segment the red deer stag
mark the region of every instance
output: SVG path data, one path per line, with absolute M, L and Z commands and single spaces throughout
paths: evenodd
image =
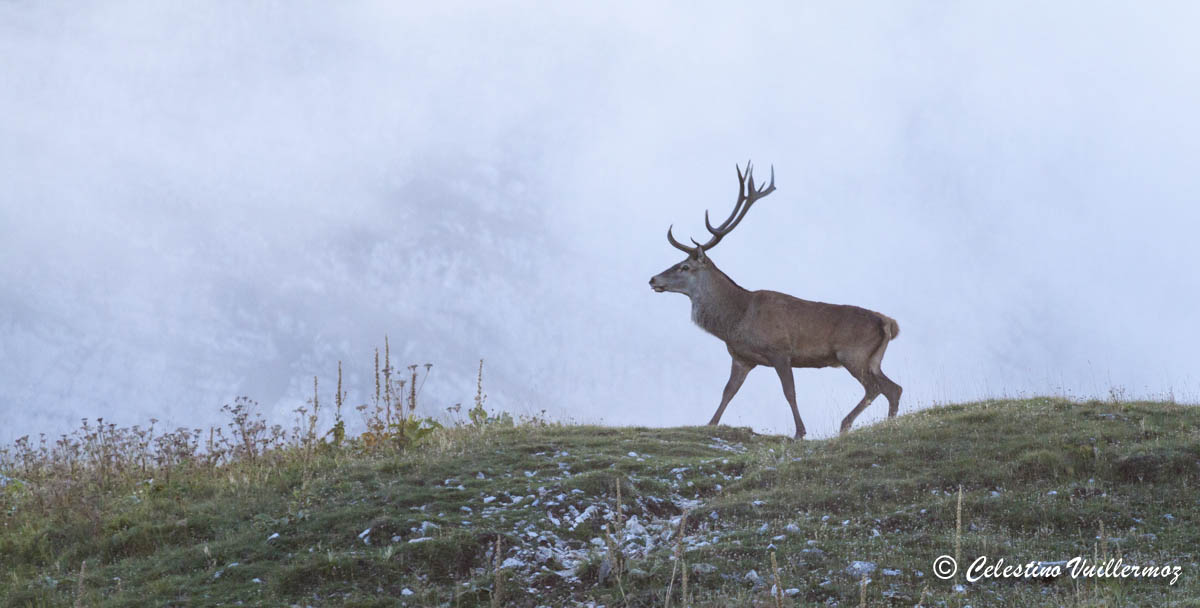
M 671 291 L 687 295 L 691 299 L 693 321 L 703 329 L 725 342 L 732 359 L 732 368 L 719 405 L 709 424 L 718 425 L 723 413 L 751 370 L 758 365 L 771 366 L 777 373 L 794 418 L 796 439 L 802 439 L 806 432 L 797 407 L 792 368 L 845 367 L 864 388 L 865 396 L 842 421 L 840 431 L 846 433 L 855 419 L 881 392 L 889 402 L 888 417 L 897 415 L 902 388 L 881 371 L 881 361 L 890 340 L 898 337 L 898 323 L 888 316 L 859 307 L 802 300 L 782 293 L 767 290 L 749 291 L 739 286 L 716 266 L 707 253 L 742 221 L 752 204 L 775 190 L 773 166 L 769 185 L 757 189 L 749 162 L 745 174 L 738 167 L 739 195 L 732 214 L 715 228 L 705 212 L 705 224 L 712 237 L 703 245 L 692 239 L 692 248 L 677 241 L 669 227 L 667 237 L 671 245 L 688 254 L 687 258 L 650 279 L 650 287 L 657 292 Z

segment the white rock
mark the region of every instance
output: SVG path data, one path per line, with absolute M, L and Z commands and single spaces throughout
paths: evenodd
M 859 579 L 866 575 L 870 574 L 875 571 L 877 567 L 874 562 L 854 560 L 845 570 L 845 572 L 854 578 Z
M 406 587 L 401 590 L 401 595 L 406 596 L 410 596 L 414 594 L 414 592 L 410 589 Z
M 272 533 L 267 539 L 267 541 L 270 541 L 280 537 L 280 533 Z
M 586 509 L 575 518 L 572 528 L 573 529 L 596 514 L 597 510 L 596 505 L 589 505 Z
M 371 528 L 366 529 L 357 536 L 366 544 L 370 544 L 369 535 L 371 531 Z
M 510 557 L 502 561 L 501 568 L 517 568 L 525 566 L 525 562 L 516 557 Z
M 633 515 L 625 524 L 625 528 L 627 535 L 640 536 L 645 535 L 647 532 L 645 527 L 640 522 L 637 515 Z

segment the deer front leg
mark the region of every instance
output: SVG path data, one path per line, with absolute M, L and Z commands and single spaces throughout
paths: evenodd
M 732 360 L 731 370 L 729 379 L 724 389 L 722 399 L 720 404 L 714 415 L 708 424 L 714 426 L 718 424 L 728 404 L 741 387 L 750 370 L 754 368 L 756 364 L 740 361 L 735 356 Z
M 803 439 L 806 433 L 806 431 L 798 411 L 795 393 L 793 373 L 790 362 L 779 362 L 774 365 L 780 379 L 785 397 L 790 405 L 796 429 L 794 439 Z

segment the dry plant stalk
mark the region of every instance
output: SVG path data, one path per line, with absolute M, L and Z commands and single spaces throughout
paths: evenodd
M 491 599 L 491 604 L 492 608 L 500 608 L 503 600 L 502 595 L 502 588 L 503 578 L 501 568 L 501 553 L 502 549 L 501 536 L 497 533 L 496 542 L 493 563 L 494 561 L 494 574 L 493 591 Z
M 955 563 L 961 563 L 961 540 L 962 518 L 962 508 L 963 492 L 961 483 L 958 488 L 957 506 L 956 510 L 955 547 Z M 958 574 L 956 571 L 955 576 L 956 583 L 958 578 Z
M 74 608 L 81 608 L 85 605 L 83 604 L 84 586 L 84 582 L 86 563 L 85 559 L 81 564 L 78 577 L 76 593 L 74 604 Z
M 674 551 L 675 558 L 665 600 L 665 607 L 669 608 L 671 604 L 671 599 L 675 577 L 675 573 L 680 567 L 682 563 L 682 546 L 683 538 L 688 512 L 685 510 L 681 515 L 678 534 Z M 684 569 L 683 579 L 686 585 L 686 569 Z M 686 597 L 681 600 L 686 602 Z
M 783 608 L 783 591 L 775 552 L 771 551 L 771 563 L 774 580 L 775 591 L 774 596 L 777 608 Z
M 624 566 L 623 559 L 620 549 L 619 540 L 616 540 L 618 530 L 615 531 L 611 523 L 605 523 L 605 542 L 608 555 L 608 559 L 611 566 L 611 570 L 615 577 L 618 584 L 618 588 L 622 596 L 623 600 L 627 603 L 627 598 L 623 587 L 622 570 Z

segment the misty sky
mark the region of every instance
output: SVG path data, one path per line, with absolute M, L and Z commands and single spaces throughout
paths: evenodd
M 252 396 L 272 421 L 288 424 L 318 375 L 328 401 L 340 359 L 354 405 L 371 389 L 372 352 L 390 335 L 394 364 L 434 363 L 421 400 L 426 414 L 471 401 L 481 357 L 489 406 L 583 422 L 662 425 L 701 424 L 713 414 L 729 370 L 724 345 L 692 324 L 685 296 L 650 292 L 647 279 L 683 257 L 664 238 L 672 222 L 679 237 L 704 235 L 703 210 L 723 218 L 736 198 L 735 162 L 775 165 L 778 189 L 709 255 L 741 286 L 881 310 L 902 326 L 882 365 L 905 388 L 902 411 L 953 401 L 1034 394 L 1200 399 L 1197 246 L 1200 181 L 1200 10 L 1194 2 L 1100 7 L 1094 3 L 712 4 L 447 3 L 33 2 L 0 3 L 0 440 L 73 429 L 84 416 L 131 424 L 207 426 L 236 395 Z M 844 369 L 796 370 L 797 392 L 810 437 L 828 435 L 862 393 Z M 774 372 L 758 369 L 729 408 L 723 422 L 790 434 L 792 421 Z M 858 424 L 882 418 L 887 406 L 881 397 Z

